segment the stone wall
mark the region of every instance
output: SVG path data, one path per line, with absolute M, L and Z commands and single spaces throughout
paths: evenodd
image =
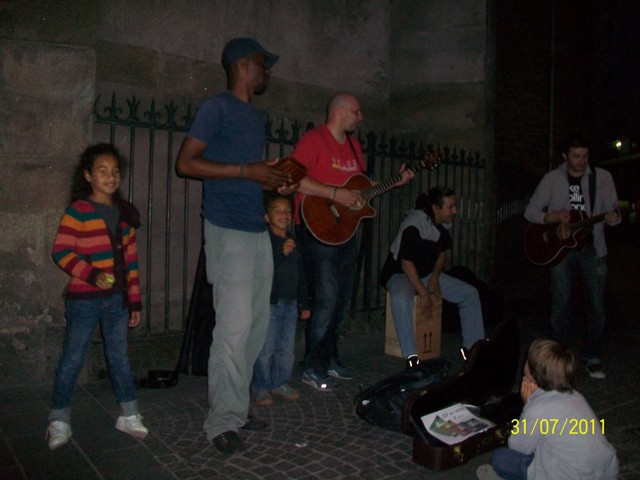
M 62 210 L 67 203 L 71 174 L 78 154 L 91 138 L 92 110 L 94 96 L 95 54 L 90 48 L 0 40 L 0 111 L 3 117 L 0 123 L 0 162 L 4 169 L 0 181 L 0 222 L 3 226 L 0 245 L 0 383 L 42 382 L 51 380 L 51 368 L 56 363 L 64 329 L 61 296 L 67 277 L 54 266 L 50 256 L 51 246 Z
M 430 140 L 443 144 L 458 145 L 470 150 L 482 150 L 486 149 L 485 128 L 487 121 L 486 108 L 487 90 L 491 85 L 488 78 L 487 62 L 491 61 L 487 46 L 488 31 L 487 16 L 487 2 L 482 0 L 465 1 L 465 8 L 455 8 L 446 0 L 409 1 L 413 8 L 407 8 L 404 2 L 394 3 L 393 16 L 394 34 L 391 40 L 392 78 L 390 86 L 390 120 L 399 130 L 428 136 Z
M 458 190 L 458 204 L 462 205 L 457 220 L 460 224 L 471 209 L 480 212 L 478 218 L 471 216 L 467 221 L 477 224 L 479 233 L 470 243 L 469 252 L 487 252 L 474 272 L 485 280 L 491 281 L 493 254 L 493 225 L 495 221 L 495 197 L 486 193 L 495 191 L 493 140 L 494 59 L 491 2 L 476 0 L 464 2 L 464 7 L 445 0 L 418 0 L 409 2 L 393 2 L 392 15 L 393 34 L 390 41 L 391 73 L 389 108 L 390 124 L 403 133 L 408 133 L 439 146 L 447 145 L 470 152 L 481 152 L 486 164 L 486 173 L 478 187 L 481 193 L 478 201 L 469 185 L 464 197 Z
M 327 98 L 337 90 L 350 90 L 361 98 L 365 119 L 361 129 L 408 133 L 439 144 L 449 144 L 474 151 L 489 146 L 485 104 L 487 100 L 485 2 L 456 2 L 455 8 L 443 0 L 420 1 L 342 0 L 259 0 L 177 1 L 173 2 L 109 0 L 44 0 L 5 2 L 0 7 L 0 112 L 0 156 L 5 174 L 0 180 L 0 220 L 11 227 L 0 239 L 0 383 L 51 383 L 64 329 L 62 290 L 67 278 L 50 260 L 50 249 L 61 212 L 67 203 L 70 173 L 78 155 L 87 144 L 96 140 L 92 111 L 95 96 L 129 98 L 134 95 L 144 104 L 153 98 L 160 104 L 173 100 L 181 105 L 194 104 L 225 87 L 219 60 L 225 41 L 235 36 L 253 36 L 281 58 L 272 72 L 272 84 L 266 95 L 255 99 L 256 106 L 272 117 L 322 123 Z

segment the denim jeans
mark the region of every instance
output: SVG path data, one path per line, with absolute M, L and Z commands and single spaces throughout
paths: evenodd
M 583 358 L 588 362 L 595 363 L 600 362 L 602 357 L 601 342 L 605 324 L 604 297 L 607 270 L 606 257 L 598 257 L 593 246 L 588 246 L 582 250 L 570 252 L 566 258 L 557 265 L 551 268 L 550 276 L 551 296 L 551 308 L 550 317 L 551 335 L 554 340 L 568 343 L 570 338 L 570 328 L 571 310 L 573 303 L 573 288 L 578 277 L 582 281 L 583 299 L 586 312 L 586 340 L 582 353 Z
M 208 363 L 208 388 L 209 410 L 203 426 L 209 440 L 226 431 L 236 431 L 247 422 L 250 400 L 250 387 L 255 361 L 264 344 L 269 321 L 270 295 L 273 277 L 273 256 L 269 232 L 248 232 L 218 227 L 205 220 L 204 231 L 207 277 L 213 288 L 213 300 L 216 319 Z
M 439 279 L 439 283 L 443 299 L 458 305 L 464 347 L 469 348 L 478 340 L 483 339 L 485 335 L 480 298 L 476 288 L 454 277 L 441 273 Z M 390 293 L 391 307 L 393 314 L 396 331 L 403 355 L 406 359 L 411 355 L 418 354 L 414 330 L 413 318 L 415 289 L 411 284 L 405 274 L 393 274 L 386 284 Z M 426 285 L 431 276 L 431 273 L 420 280 Z
M 109 297 L 83 300 L 67 300 L 65 316 L 67 322 L 62 353 L 56 373 L 52 401 L 52 410 L 49 416 L 49 421 L 58 420 L 69 422 L 69 407 L 79 374 L 84 364 L 87 351 L 95 328 L 99 323 L 104 343 L 104 352 L 113 390 L 119 404 L 129 404 L 130 410 L 126 413 L 133 414 L 137 413 L 135 384 L 131 371 L 127 353 L 127 339 L 129 312 L 125 306 L 122 294 L 115 294 Z
M 272 304 L 270 310 L 270 318 L 265 343 L 255 363 L 252 385 L 253 392 L 265 392 L 286 384 L 291 378 L 294 363 L 295 351 L 295 338 L 298 309 L 297 299 L 281 300 L 276 304 Z
M 520 453 L 507 447 L 502 447 L 495 450 L 491 457 L 491 464 L 496 473 L 505 480 L 527 480 L 527 468 L 533 460 L 534 454 L 529 455 Z
M 307 345 L 305 363 L 306 367 L 312 368 L 322 375 L 326 373 L 331 360 L 340 360 L 337 344 L 341 328 L 348 318 L 355 284 L 359 243 L 359 237 L 357 233 L 348 241 L 340 245 L 328 245 L 316 240 L 306 228 L 300 228 L 298 238 L 302 240 L 301 245 L 305 263 L 312 278 L 311 291 L 314 301 L 311 317 L 307 323 Z

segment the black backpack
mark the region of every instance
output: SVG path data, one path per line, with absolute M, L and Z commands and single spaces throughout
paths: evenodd
M 362 418 L 374 425 L 393 431 L 402 431 L 402 408 L 406 399 L 421 389 L 433 383 L 442 381 L 448 374 L 451 364 L 447 359 L 437 358 L 422 362 L 418 366 L 393 375 L 377 382 L 372 386 L 360 392 L 354 399 L 356 413 Z

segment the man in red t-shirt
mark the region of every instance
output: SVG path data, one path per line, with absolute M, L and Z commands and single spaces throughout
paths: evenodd
M 295 200 L 296 208 L 295 220 L 299 243 L 310 275 L 310 292 L 314 298 L 312 316 L 307 325 L 306 339 L 305 368 L 302 381 L 319 391 L 332 391 L 336 385 L 335 378 L 351 379 L 354 374 L 340 361 L 337 344 L 340 328 L 347 318 L 355 284 L 359 243 L 359 235 L 355 234 L 343 244 L 331 245 L 318 241 L 305 226 L 300 214 L 300 204 L 305 194 L 328 199 L 350 208 L 358 208 L 364 204 L 363 198 L 357 193 L 342 186 L 354 175 L 365 171 L 361 147 L 358 141 L 350 135 L 363 119 L 358 99 L 351 94 L 342 92 L 334 95 L 327 105 L 327 120 L 325 124 L 309 131 L 302 136 L 291 156 L 306 166 L 308 175 L 302 180 Z M 395 186 L 406 184 L 414 174 L 402 166 L 402 179 Z

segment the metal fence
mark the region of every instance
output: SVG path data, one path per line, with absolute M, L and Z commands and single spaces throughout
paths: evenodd
M 497 222 L 495 231 L 496 245 L 496 254 L 495 277 L 500 279 L 513 278 L 513 272 L 517 270 L 521 272 L 531 268 L 531 264 L 526 258 L 524 251 L 524 233 L 526 222 L 523 215 L 526 207 L 529 201 L 529 196 L 521 199 L 507 202 L 499 206 L 496 218 Z
M 129 167 L 125 173 L 123 192 L 143 213 L 144 222 L 138 233 L 145 328 L 143 334 L 147 336 L 182 331 L 187 312 L 201 244 L 202 227 L 200 218 L 201 182 L 176 177 L 174 163 L 180 143 L 192 123 L 195 110 L 190 104 L 181 110 L 171 101 L 159 109 L 153 99 L 146 110 L 141 110 L 141 101 L 134 96 L 121 104 L 114 93 L 109 102 L 98 96 L 94 105 L 95 122 L 94 140 L 112 143 L 129 157 Z M 373 180 L 382 180 L 397 174 L 402 163 L 415 163 L 434 151 L 443 158 L 434 170 L 422 170 L 410 184 L 400 189 L 394 189 L 373 200 L 372 204 L 377 211 L 376 217 L 362 221 L 357 289 L 353 301 L 354 310 L 367 312 L 384 307 L 383 289 L 378 286 L 378 275 L 405 211 L 411 209 L 418 194 L 435 185 L 447 185 L 457 192 L 458 212 L 452 231 L 454 245 L 447 264 L 467 267 L 481 278 L 487 274 L 489 252 L 492 248 L 487 242 L 489 225 L 485 199 L 485 162 L 480 155 L 451 147 L 428 144 L 412 138 L 391 136 L 382 132 L 358 133 L 366 160 L 367 174 Z M 283 157 L 289 154 L 303 133 L 314 126 L 310 121 L 304 125 L 296 121 L 268 119 L 265 158 Z

